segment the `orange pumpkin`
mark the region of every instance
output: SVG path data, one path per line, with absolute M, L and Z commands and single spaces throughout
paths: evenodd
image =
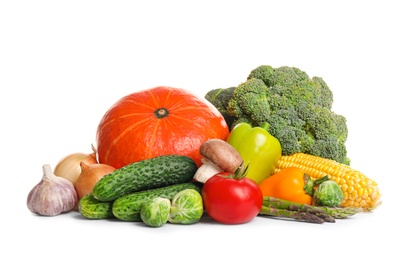
M 119 168 L 133 162 L 164 155 L 174 154 L 190 156 L 198 166 L 202 165 L 199 149 L 202 143 L 212 138 L 225 140 L 230 133 L 227 124 L 221 113 L 210 103 L 206 99 L 198 97 L 188 91 L 178 88 L 161 86 L 133 93 L 123 97 L 114 104 L 105 114 L 98 125 L 96 138 L 98 158 L 98 162 Z

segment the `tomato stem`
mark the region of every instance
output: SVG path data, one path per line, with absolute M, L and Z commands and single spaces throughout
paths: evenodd
M 232 175 L 234 179 L 242 179 L 247 175 L 249 166 L 248 164 L 245 168 L 244 166 L 244 162 L 242 162 L 237 169 L 233 175 Z

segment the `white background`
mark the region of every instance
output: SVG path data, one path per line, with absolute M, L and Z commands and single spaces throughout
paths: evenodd
M 140 257 L 168 259 L 226 259 L 268 259 L 301 257 L 305 259 L 357 259 L 389 257 L 393 259 L 405 259 L 406 207 L 405 199 L 406 171 L 405 104 L 407 45 L 405 34 L 407 21 L 403 1 L 201 1 L 50 1 L 6 1 L 0 2 L 0 110 L 1 116 L 0 139 L 2 171 L 1 201 L 1 259 L 21 259 L 22 255 L 52 259 L 136 259 Z M 381 206 L 374 211 L 336 222 L 319 225 L 259 217 L 247 224 L 231 226 L 216 224 L 205 217 L 200 224 L 188 226 L 169 225 L 154 230 L 139 224 L 116 221 L 89 221 L 74 213 L 51 217 L 40 217 L 30 213 L 26 206 L 26 195 L 42 176 L 42 165 L 47 163 L 54 167 L 63 156 L 75 152 L 91 152 L 97 125 L 103 114 L 116 100 L 132 92 L 161 85 L 185 88 L 201 96 L 213 88 L 235 86 L 244 81 L 250 71 L 263 63 L 277 67 L 285 65 L 298 67 L 312 76 L 322 76 L 334 93 L 334 111 L 347 117 L 349 130 L 347 145 L 353 166 L 378 183 L 383 194 Z

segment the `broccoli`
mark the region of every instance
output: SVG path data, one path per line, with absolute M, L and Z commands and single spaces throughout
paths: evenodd
M 219 89 L 208 92 L 206 98 L 225 115 L 232 120 L 227 121 L 230 129 L 240 122 L 245 122 L 255 126 L 268 122 L 270 126 L 269 132 L 279 140 L 282 146 L 282 151 L 284 155 L 302 152 L 311 154 L 334 160 L 341 163 L 350 164 L 345 144 L 348 133 L 345 117 L 332 112 L 333 94 L 321 76 L 311 78 L 304 72 L 297 68 L 285 66 L 277 68 L 267 65 L 261 65 L 250 72 L 247 80 L 236 87 L 225 89 Z
M 230 87 L 228 88 L 223 88 L 225 89 L 220 88 L 211 90 L 210 91 L 206 93 L 205 98 L 206 99 L 216 107 L 223 116 L 225 119 L 229 127 L 229 131 L 234 120 L 236 120 L 236 117 L 228 113 L 227 109 L 229 100 L 232 98 L 234 91 L 237 87 Z
M 250 72 L 248 79 L 253 78 L 257 78 L 263 80 L 265 84 L 269 87 L 279 85 L 283 87 L 288 87 L 303 81 L 304 80 L 309 80 L 309 76 L 304 72 L 294 67 L 283 66 L 278 68 L 274 68 L 268 65 L 261 65 Z
M 235 90 L 232 97 L 228 103 L 228 107 L 227 109 L 229 114 L 236 117 L 247 117 L 256 124 L 268 121 L 268 118 L 271 112 L 270 101 L 269 102 L 270 93 L 270 89 L 265 85 L 263 81 L 259 79 L 254 78 L 248 80 L 244 83 L 244 87 L 238 86 Z
M 332 92 L 322 78 L 318 77 L 313 77 L 311 80 L 306 73 L 297 68 L 284 66 L 275 69 L 267 65 L 263 65 L 256 68 L 249 74 L 248 79 L 256 77 L 260 79 L 276 94 L 287 97 L 294 101 L 295 103 L 300 101 L 310 104 L 322 106 L 331 109 L 333 101 L 333 94 Z

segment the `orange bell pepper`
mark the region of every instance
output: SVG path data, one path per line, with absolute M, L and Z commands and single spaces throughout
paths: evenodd
M 321 178 L 316 180 L 312 180 L 306 172 L 299 168 L 293 167 L 282 169 L 282 170 L 263 180 L 259 185 L 260 189 L 262 190 L 263 196 L 273 197 L 290 201 L 305 204 L 312 205 L 312 198 L 315 186 L 329 179 L 327 175 Z

